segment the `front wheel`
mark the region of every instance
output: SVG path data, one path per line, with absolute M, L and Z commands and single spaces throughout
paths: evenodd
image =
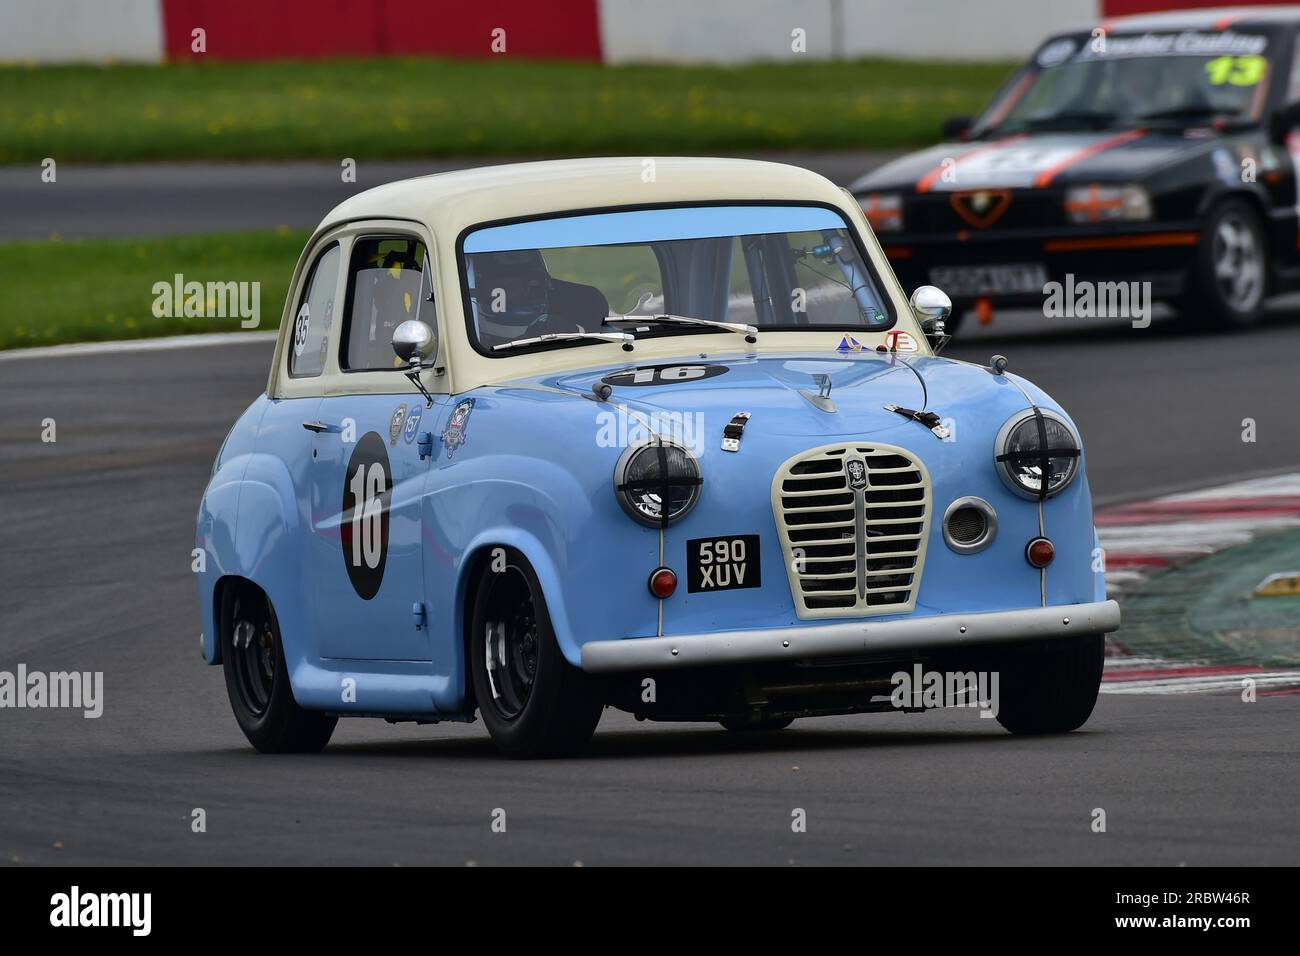
M 1104 635 L 1084 636 L 1007 649 L 1002 654 L 997 719 L 1004 728 L 1016 735 L 1064 733 L 1077 729 L 1087 721 L 1095 705 L 1101 680 L 1104 655 Z
M 567 662 L 557 644 L 540 584 L 530 565 L 519 552 L 507 548 L 505 568 L 495 569 L 496 561 L 484 568 L 476 590 L 468 642 L 470 670 L 479 711 L 495 745 L 508 757 L 527 758 L 567 755 L 581 750 L 592 737 L 604 706 L 599 682 Z

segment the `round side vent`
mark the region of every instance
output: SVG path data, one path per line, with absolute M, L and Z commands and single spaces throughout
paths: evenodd
M 997 526 L 996 513 L 990 504 L 982 499 L 971 497 L 955 500 L 945 512 L 943 527 L 945 541 L 951 549 L 960 553 L 975 553 L 987 547 L 995 537 Z

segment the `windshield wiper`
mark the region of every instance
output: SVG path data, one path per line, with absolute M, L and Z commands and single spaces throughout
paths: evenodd
M 1238 109 L 1222 109 L 1206 106 L 1182 106 L 1140 114 L 1137 118 L 1141 120 L 1158 120 L 1197 119 L 1216 116 L 1235 117 L 1240 116 L 1242 111 Z
M 1076 110 L 1068 110 L 1056 113 L 1025 118 L 1021 125 L 1027 128 L 1037 128 L 1065 124 L 1071 125 L 1078 124 L 1099 128 L 1111 125 L 1118 119 L 1117 113 L 1110 111 Z
M 757 327 L 741 323 L 715 321 L 680 315 L 659 314 L 648 316 L 610 316 L 605 319 L 605 324 L 629 323 L 638 324 L 672 324 L 714 328 L 744 334 L 747 342 L 756 343 Z
M 621 342 L 625 351 L 631 351 L 636 337 L 628 333 L 619 332 L 613 333 L 591 332 L 566 332 L 562 333 L 550 333 L 498 344 L 492 347 L 493 351 L 510 349 L 523 346 L 551 342 L 590 339 L 611 342 Z

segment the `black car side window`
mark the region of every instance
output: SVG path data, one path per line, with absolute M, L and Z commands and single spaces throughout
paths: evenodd
M 393 331 L 403 322 L 414 318 L 437 328 L 430 292 L 432 279 L 426 249 L 423 243 L 413 237 L 389 236 L 385 237 L 359 237 L 352 246 L 346 323 L 340 365 L 345 370 L 391 370 L 401 365 L 392 349 Z

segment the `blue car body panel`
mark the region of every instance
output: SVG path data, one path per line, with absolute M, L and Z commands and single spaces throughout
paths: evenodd
M 196 544 L 207 556 L 198 578 L 206 660 L 219 663 L 216 593 L 222 577 L 246 577 L 267 592 L 277 615 L 295 697 L 301 705 L 333 712 L 463 720 L 472 716 L 463 638 L 469 575 L 477 562 L 500 546 L 519 549 L 537 572 L 559 647 L 575 666 L 586 642 L 801 625 L 787 577 L 772 501 L 772 477 L 783 462 L 809 449 L 839 441 L 871 441 L 905 448 L 921 462 L 931 482 L 932 504 L 924 569 L 912 617 L 1081 603 L 1105 598 L 1085 468 L 1065 490 L 1041 503 L 1011 492 L 994 468 L 995 439 L 1005 422 L 1034 403 L 1065 416 L 1049 396 L 1017 377 L 941 358 L 870 352 L 837 355 L 832 332 L 824 354 L 703 357 L 686 352 L 679 362 L 726 366 L 722 375 L 646 388 L 615 387 L 608 402 L 595 399 L 591 387 L 618 367 L 524 379 L 425 400 L 411 392 L 255 401 L 230 431 L 199 509 Z M 655 421 L 670 419 L 694 426 L 704 483 L 694 510 L 662 532 L 631 521 L 617 502 L 613 480 L 626 418 L 621 409 Z M 360 597 L 342 557 L 343 537 L 356 533 L 347 511 L 348 455 L 370 435 L 382 442 L 391 474 L 387 557 L 373 597 Z M 684 586 L 662 603 L 646 588 L 649 572 L 664 563 L 685 581 L 687 542 L 704 537 L 759 535 L 761 587 L 692 593 Z M 950 501 L 975 495 L 994 505 L 1000 522 L 995 542 L 977 554 L 958 554 L 944 543 L 941 517 Z M 1042 532 L 1056 544 L 1056 560 L 1045 573 L 1028 565 L 1023 549 Z M 947 439 L 883 406 L 891 404 L 938 413 L 952 433 Z M 742 410 L 752 414 L 737 452 L 721 450 L 722 426 Z M 830 375 L 834 413 L 817 409 L 806 393 L 815 375 Z M 355 678 L 355 700 L 339 694 L 343 677 Z M 421 438 L 433 454 L 420 458 Z

